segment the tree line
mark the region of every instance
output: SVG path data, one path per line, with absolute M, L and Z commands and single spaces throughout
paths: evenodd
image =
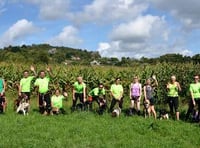
M 120 59 L 113 57 L 110 58 L 106 57 L 101 57 L 101 55 L 96 51 L 89 51 L 85 49 L 76 49 L 68 47 L 55 47 L 51 46 L 48 44 L 38 44 L 40 45 L 33 44 L 33 45 L 11 46 L 6 47 L 2 49 L 0 49 L 0 62 L 29 63 L 35 63 L 48 64 L 53 63 L 57 64 L 60 63 L 64 63 L 70 65 L 90 65 L 92 60 L 93 61 L 97 61 L 102 65 L 126 66 L 134 66 L 140 64 L 148 64 L 169 63 L 190 63 L 199 64 L 200 62 L 200 54 L 197 54 L 193 56 L 184 56 L 180 54 L 173 53 L 160 56 L 161 57 L 151 58 L 143 57 L 139 59 L 137 59 L 129 57 L 123 57 Z

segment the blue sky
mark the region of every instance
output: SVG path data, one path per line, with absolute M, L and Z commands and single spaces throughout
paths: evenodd
M 164 54 L 171 53 L 178 53 L 191 56 L 200 52 L 199 48 L 200 44 L 200 1 L 196 0 L 185 1 L 179 0 L 142 0 L 144 1 L 138 0 L 0 0 L 0 49 L 10 45 L 37 44 L 47 43 L 53 46 L 63 46 L 97 51 L 104 57 L 116 57 L 120 58 L 124 56 L 138 58 L 143 57 L 157 57 Z

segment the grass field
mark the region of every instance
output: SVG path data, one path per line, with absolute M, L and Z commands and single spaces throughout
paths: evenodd
M 107 112 L 102 116 L 89 112 L 77 112 L 71 113 L 69 109 L 70 101 L 64 102 L 67 113 L 66 115 L 52 116 L 42 116 L 37 111 L 36 98 L 32 95 L 32 106 L 30 114 L 26 116 L 19 115 L 14 112 L 12 107 L 13 95 L 9 94 L 7 96 L 9 102 L 6 114 L 0 116 L 0 136 L 1 140 L 0 147 L 11 148 L 36 148 L 55 147 L 86 148 L 84 147 L 93 148 L 112 148 L 125 147 L 130 148 L 134 147 L 143 148 L 149 147 L 176 148 L 196 148 L 200 147 L 200 128 L 198 124 L 183 122 L 185 121 L 163 120 L 145 119 L 141 116 L 125 117 L 127 116 L 122 115 L 118 118 L 112 118 Z

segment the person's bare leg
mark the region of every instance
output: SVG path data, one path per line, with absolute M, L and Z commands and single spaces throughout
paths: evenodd
M 154 106 L 151 106 L 151 110 L 155 119 L 157 118 L 156 112 Z
M 151 110 L 150 106 L 147 110 L 148 112 L 148 116 L 150 119 Z
M 140 101 L 137 101 L 137 111 L 140 111 Z
M 179 112 L 176 112 L 176 119 L 179 120 Z
M 133 109 L 134 107 L 134 100 L 131 100 L 131 104 L 130 108 Z

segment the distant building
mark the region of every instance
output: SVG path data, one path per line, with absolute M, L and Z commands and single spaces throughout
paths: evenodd
M 93 60 L 93 61 L 89 63 L 92 65 L 100 65 L 100 62 L 99 62 L 95 60 Z
M 81 60 L 80 57 L 71 56 L 71 60 L 76 60 L 77 61 Z
M 55 48 L 53 48 L 47 51 L 49 52 L 47 53 L 51 54 L 55 54 L 57 51 L 57 49 Z

